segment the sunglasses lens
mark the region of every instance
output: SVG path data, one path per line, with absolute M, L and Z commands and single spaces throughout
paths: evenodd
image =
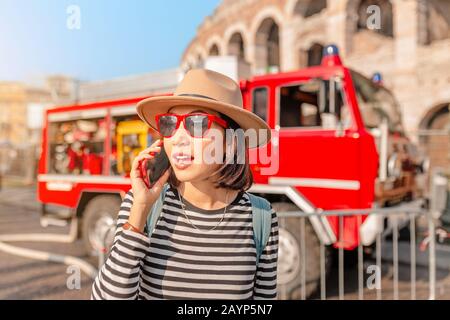
M 208 128 L 208 117 L 205 115 L 194 115 L 186 117 L 185 124 L 186 124 L 186 128 L 192 137 L 202 137 L 207 130 Z
M 171 136 L 175 132 L 177 123 L 177 117 L 168 115 L 166 116 L 161 116 L 158 121 L 159 130 L 161 135 L 165 137 L 167 137 Z

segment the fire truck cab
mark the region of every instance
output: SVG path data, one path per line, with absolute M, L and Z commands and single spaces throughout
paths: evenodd
M 312 213 L 318 210 L 352 209 L 389 206 L 418 197 L 422 194 L 415 181 L 416 174 L 424 170 L 424 165 L 413 153 L 414 147 L 403 130 L 400 108 L 391 92 L 383 86 L 378 75 L 375 81 L 345 67 L 342 63 L 336 46 L 330 45 L 325 48 L 321 65 L 296 71 L 251 77 L 240 82 L 245 107 L 265 120 L 272 129 L 272 142 L 260 150 L 250 150 L 250 157 L 258 157 L 258 162 L 252 165 L 254 184 L 250 191 L 265 196 L 277 211 L 300 211 Z M 46 111 L 38 180 L 38 198 L 44 204 L 56 204 L 68 206 L 80 221 L 81 233 L 88 251 L 94 254 L 103 248 L 105 230 L 115 225 L 115 220 L 123 195 L 131 188 L 128 174 L 130 157 L 150 144 L 157 133 L 143 126 L 136 115 L 135 106 L 143 97 L 139 98 L 54 108 Z M 278 281 L 288 285 L 289 298 L 300 297 L 302 267 L 305 268 L 307 283 L 305 290 L 307 296 L 316 290 L 320 274 L 319 243 L 327 245 L 327 254 L 335 248 L 354 249 L 361 243 L 369 246 L 375 237 L 373 225 L 380 225 L 378 220 L 345 216 L 341 229 L 337 217 L 313 215 L 302 229 L 297 218 L 284 218 L 280 226 L 279 239 L 280 243 Z M 300 246 L 306 247 L 306 261 L 300 261 Z M 260 159 L 260 154 L 267 154 L 271 160 Z

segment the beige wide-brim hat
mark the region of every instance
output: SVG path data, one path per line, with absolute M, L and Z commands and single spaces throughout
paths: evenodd
M 244 109 L 242 95 L 239 85 L 232 79 L 220 73 L 205 69 L 193 69 L 188 71 L 181 82 L 180 82 L 172 96 L 161 96 L 151 97 L 140 101 L 137 105 L 137 113 L 142 120 L 157 131 L 155 116 L 158 114 L 167 113 L 171 107 L 183 105 L 203 107 L 224 114 L 232 119 L 245 131 L 249 129 L 255 129 L 257 139 L 249 139 L 249 148 L 254 148 L 263 146 L 269 142 L 271 137 L 271 133 L 270 128 L 266 122 L 254 113 Z M 260 130 L 264 130 L 266 134 L 260 134 Z

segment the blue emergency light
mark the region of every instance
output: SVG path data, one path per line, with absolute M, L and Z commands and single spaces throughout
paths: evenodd
M 339 55 L 339 50 L 337 46 L 333 44 L 329 45 L 327 45 L 323 50 L 323 56 L 335 56 Z
M 339 50 L 337 46 L 333 44 L 331 44 L 326 46 L 323 50 L 322 61 L 321 65 L 330 67 L 333 66 L 337 66 L 342 65 L 341 58 L 340 60 L 339 54 Z
M 383 80 L 382 76 L 380 72 L 375 72 L 372 76 L 372 81 L 375 83 L 380 84 L 384 81 Z

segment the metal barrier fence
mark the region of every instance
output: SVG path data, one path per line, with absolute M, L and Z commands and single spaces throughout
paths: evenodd
M 31 144 L 19 146 L 8 145 L 8 146 L 0 147 L 0 176 L 11 177 L 18 179 L 25 183 L 31 183 L 36 180 L 38 161 L 39 157 L 38 153 L 39 149 L 37 145 Z
M 290 243 L 287 239 L 283 239 L 283 234 L 287 223 L 292 223 L 293 219 L 297 220 L 298 232 L 298 262 L 300 262 L 300 291 L 296 298 L 301 299 L 314 298 L 327 299 L 330 292 L 339 299 L 344 299 L 346 295 L 345 289 L 347 285 L 352 288 L 351 292 L 357 291 L 357 295 L 350 296 L 350 299 L 418 299 L 436 299 L 436 224 L 445 206 L 448 179 L 443 176 L 441 171 L 437 170 L 433 174 L 430 193 L 429 205 L 425 206 L 423 199 L 418 200 L 394 207 L 346 210 L 320 211 L 309 213 L 298 211 L 277 212 L 279 220 L 280 232 L 279 268 L 283 269 L 288 251 L 293 248 L 283 248 L 284 243 Z M 329 272 L 329 247 L 325 245 L 319 240 L 320 272 L 316 272 L 320 278 L 307 279 L 308 267 L 315 267 L 314 261 L 307 261 L 311 254 L 307 252 L 306 243 L 307 228 L 308 220 L 314 216 L 328 216 L 337 217 L 339 234 L 338 243 L 342 243 L 342 237 L 346 217 L 356 217 L 357 225 L 362 225 L 364 216 L 375 216 L 381 224 L 372 244 L 368 246 L 359 241 L 355 253 L 357 262 L 355 271 L 353 265 L 351 269 L 357 274 L 357 280 L 350 284 L 346 283 L 346 277 L 356 280 L 347 273 L 348 269 L 345 265 L 345 251 L 341 246 L 335 250 L 337 269 Z M 292 279 L 285 279 L 285 283 L 278 283 L 278 299 L 293 299 L 291 289 Z M 421 279 L 427 278 L 427 286 L 425 295 L 423 286 L 420 286 L 420 294 L 418 294 L 418 265 L 421 271 L 419 275 Z M 409 284 L 406 288 L 399 288 L 399 278 L 409 278 Z M 382 282 L 383 272 L 389 268 L 391 280 Z M 333 289 L 327 281 L 332 277 L 337 284 L 337 292 L 333 293 Z M 315 283 L 316 289 L 311 292 L 311 283 Z M 365 235 L 359 234 L 359 239 L 363 239 Z

